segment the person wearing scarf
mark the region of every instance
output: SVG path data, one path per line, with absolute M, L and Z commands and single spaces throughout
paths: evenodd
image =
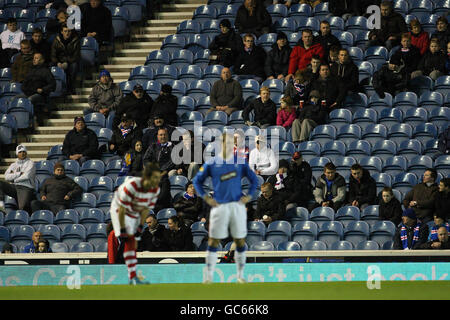
M 450 227 L 449 223 L 444 220 L 445 216 L 441 213 L 435 213 L 433 219 L 434 217 L 434 224 L 430 230 L 429 241 L 437 241 L 438 239 L 438 232 L 439 228 L 444 227 L 447 229 L 447 232 L 450 232 Z
M 289 81 L 286 86 L 284 91 L 284 95 L 291 97 L 294 105 L 299 106 L 300 101 L 306 102 L 309 100 L 310 86 L 311 86 L 310 81 L 311 80 L 310 76 L 307 72 L 307 70 L 297 70 L 294 76 L 293 81 Z
M 185 191 L 182 197 L 174 202 L 174 207 L 177 211 L 177 215 L 182 217 L 185 224 L 189 226 L 197 221 L 206 222 L 206 216 L 204 210 L 203 198 L 197 196 L 195 188 L 192 183 L 188 183 Z
M 113 134 L 109 143 L 109 150 L 113 153 L 117 154 L 121 158 L 130 150 L 134 150 L 134 142 L 142 139 L 142 130 L 136 130 L 134 120 L 130 119 L 126 114 L 124 114 L 118 127 L 113 130 Z
M 424 224 L 417 220 L 416 214 L 412 208 L 408 208 L 403 211 L 402 218 L 402 223 L 398 227 L 395 234 L 394 239 L 394 249 L 401 250 L 406 250 L 417 249 L 427 241 L 429 231 L 428 230 L 428 226 Z

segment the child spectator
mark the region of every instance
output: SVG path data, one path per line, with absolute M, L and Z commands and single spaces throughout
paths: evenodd
M 279 126 L 283 126 L 288 131 L 291 127 L 293 122 L 296 118 L 296 109 L 294 105 L 293 104 L 292 99 L 288 96 L 284 96 L 281 100 L 280 110 L 278 111 L 277 116 L 276 125 Z
M 3 31 L 0 35 L 1 42 L 2 44 L 2 48 L 10 60 L 14 54 L 15 55 L 21 49 L 20 44 L 22 40 L 26 39 L 25 35 L 22 31 L 17 29 L 17 20 L 14 18 L 9 18 L 7 22 L 7 30 Z
M 420 50 L 420 55 L 424 55 L 428 48 L 430 43 L 429 37 L 428 33 L 422 30 L 422 27 L 420 23 L 417 19 L 415 19 L 410 22 L 410 27 L 411 33 L 410 31 L 412 45 L 416 47 Z
M 392 221 L 397 226 L 402 220 L 402 210 L 400 201 L 394 197 L 393 190 L 389 187 L 384 187 L 381 193 L 381 198 L 379 202 L 379 216 L 380 220 L 387 220 Z
M 446 71 L 445 65 L 447 56 L 440 50 L 440 43 L 434 39 L 430 41 L 429 49 L 422 57 L 420 61 L 418 66 L 418 70 L 412 73 L 411 78 L 414 78 L 420 75 L 430 76 L 429 77 L 434 80 L 443 75 Z

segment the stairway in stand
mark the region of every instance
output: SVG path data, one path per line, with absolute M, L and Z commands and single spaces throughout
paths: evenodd
M 116 83 L 128 80 L 129 74 L 134 67 L 145 64 L 146 58 L 150 51 L 160 49 L 163 40 L 167 35 L 175 34 L 178 24 L 185 20 L 191 19 L 196 8 L 205 3 L 201 0 L 177 0 L 175 4 L 164 4 L 161 11 L 155 14 L 155 19 L 146 21 L 144 26 L 132 26 L 129 42 L 115 42 L 115 55 L 108 58 L 108 64 L 100 65 L 100 70 L 107 69 Z M 95 72 L 91 80 L 85 80 L 82 87 L 76 89 L 76 94 L 67 96 L 63 98 L 54 98 L 55 109 L 49 119 L 45 120 L 45 125 L 37 127 L 33 134 L 18 133 L 18 142 L 26 146 L 28 150 L 28 156 L 34 161 L 45 160 L 48 152 L 52 146 L 62 144 L 66 133 L 73 128 L 73 120 L 76 115 L 83 115 L 83 110 L 88 107 L 88 97 L 92 88 L 98 79 L 99 72 Z M 15 154 L 12 150 L 9 158 L 4 159 L 0 164 L 0 179 L 4 179 L 4 173 L 10 164 L 16 160 Z

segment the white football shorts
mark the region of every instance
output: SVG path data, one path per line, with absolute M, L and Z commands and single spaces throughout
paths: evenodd
M 221 204 L 211 209 L 210 213 L 209 232 L 209 237 L 216 239 L 224 239 L 228 237 L 229 232 L 234 239 L 244 239 L 247 235 L 247 213 L 245 205 L 239 201 L 237 202 L 232 202 Z
M 125 227 L 128 234 L 135 234 L 140 223 L 140 217 L 139 213 L 135 213 L 129 214 L 128 211 L 125 215 Z M 112 201 L 110 212 L 111 220 L 114 230 L 116 237 L 120 237 L 120 225 L 118 211 L 118 206 L 113 202 Z

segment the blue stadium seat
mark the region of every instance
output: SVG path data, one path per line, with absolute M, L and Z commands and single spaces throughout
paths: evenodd
M 163 66 L 159 66 L 157 70 L 155 72 L 154 79 L 161 83 L 161 84 L 165 84 L 172 80 L 177 80 L 178 78 L 179 72 L 178 70 L 175 66 L 171 65 L 165 65 Z
M 352 113 L 350 110 L 341 108 L 339 109 L 335 109 L 330 112 L 329 116 L 330 120 L 330 124 L 331 124 L 337 128 L 339 130 L 343 126 L 352 122 Z
M 201 66 L 206 68 L 208 66 L 210 59 L 209 60 L 210 51 L 209 49 L 205 49 L 199 51 L 194 54 L 194 64 Z
M 334 220 L 341 222 L 344 227 L 346 228 L 349 223 L 353 221 L 357 221 L 360 220 L 360 211 L 358 207 L 350 206 L 345 206 L 340 208 L 339 208 L 337 212 L 335 214 Z
M 285 241 L 289 241 L 291 236 L 292 228 L 290 223 L 286 221 L 280 220 L 278 221 L 274 221 L 270 223 L 267 227 L 265 239 L 267 241 L 269 241 L 274 244 L 275 248 L 280 243 Z
M 310 17 L 312 14 L 312 9 L 310 5 L 308 4 L 300 4 L 296 3 L 291 5 L 288 11 L 288 16 L 291 17 Z
M 418 103 L 418 98 L 416 93 L 412 92 L 401 92 L 395 95 L 393 103 L 393 107 L 398 107 L 402 106 L 411 107 L 417 107 Z
M 378 121 L 378 116 L 377 112 L 373 109 L 368 108 L 366 109 L 361 109 L 356 111 L 353 115 L 353 123 L 358 124 L 364 131 L 368 125 L 371 124 L 376 124 Z
M 7 213 L 6 213 L 4 220 L 4 226 L 8 228 L 10 232 L 17 226 L 23 225 L 27 225 L 29 221 L 29 215 L 26 211 L 22 210 L 14 210 Z
M 202 97 L 209 96 L 211 88 L 211 84 L 206 80 L 202 79 L 191 82 L 189 86 L 186 94 L 197 100 Z
M 354 247 L 352 243 L 344 240 L 340 240 L 342 241 L 336 241 L 331 244 L 332 245 L 327 247 L 331 250 L 353 250 L 353 246 Z
M 183 97 L 186 93 L 187 89 L 187 86 L 185 82 L 181 80 L 170 80 L 165 83 L 172 87 L 172 95 L 173 95 L 179 98 Z
M 82 65 L 94 66 L 98 64 L 99 46 L 95 38 L 93 37 L 83 37 L 81 40 L 81 47 L 80 51 L 81 57 L 81 61 Z
M 297 251 L 301 250 L 301 246 L 298 242 L 292 241 L 286 241 L 278 244 L 277 249 L 279 251 Z
M 147 94 L 149 95 L 153 98 L 155 98 L 160 94 L 162 86 L 158 81 L 154 80 L 151 80 L 144 83 L 143 82 L 143 87 Z
M 218 11 L 215 6 L 207 5 L 201 5 L 195 9 L 193 16 L 193 20 L 194 20 L 199 23 L 203 23 L 209 20 L 216 19 L 218 12 Z
M 89 242 L 85 242 L 84 241 L 77 243 L 73 244 L 70 248 L 70 252 L 81 253 L 90 252 L 94 252 L 94 246 Z
M 190 50 L 195 56 L 196 53 L 208 48 L 210 41 L 208 35 L 204 34 L 193 34 L 188 36 L 186 43 L 185 48 L 186 49 Z
M 392 187 L 405 194 L 413 187 L 418 183 L 418 179 L 416 175 L 413 173 L 404 172 L 406 173 L 400 173 L 394 176 Z
M 357 247 L 359 243 L 365 241 L 369 238 L 370 230 L 369 224 L 365 221 L 352 221 L 345 227 L 343 239 L 352 243 L 354 247 Z
M 47 156 L 47 160 L 56 160 L 61 156 L 63 155 L 62 150 L 63 145 L 61 143 L 60 145 L 56 145 L 50 148 L 50 149 Z
M 433 166 L 433 160 L 431 157 L 424 155 L 419 155 L 415 157 L 414 157 L 409 161 L 407 171 L 408 172 L 416 174 L 416 176 L 421 177 L 425 171 L 426 169 L 434 167 Z
M 448 126 L 450 121 L 450 108 L 446 107 L 440 107 L 432 110 L 429 116 L 428 120 L 437 126 L 439 130 L 439 133 L 443 132 Z
M 265 239 L 266 231 L 266 227 L 264 223 L 260 221 L 249 221 L 247 224 L 247 229 L 248 229 L 247 233 L 246 242 L 250 248 L 252 244 L 256 243 Z
M 440 153 L 438 145 L 438 140 L 429 140 L 424 147 L 423 154 L 424 155 L 426 155 L 432 157 L 433 159 L 437 157 Z
M 434 3 L 435 6 L 433 12 L 438 15 L 443 16 L 446 14 L 448 14 L 448 8 L 450 7 L 450 3 L 449 0 L 435 0 Z
M 10 239 L 10 233 L 9 229 L 3 226 L 0 226 L 0 248 L 3 249 L 3 247 L 5 244 L 10 242 L 9 237 Z
M 313 209 L 310 214 L 310 221 L 315 221 L 319 228 L 320 229 L 324 223 L 328 221 L 333 221 L 335 213 L 333 209 L 329 207 L 319 207 L 314 209 Z
M 90 193 L 83 193 L 80 199 L 75 200 L 73 203 L 72 207 L 79 212 L 80 212 L 85 208 L 95 208 L 96 206 L 96 198 L 94 194 Z
M 345 156 L 346 152 L 346 145 L 341 141 L 330 141 L 323 144 L 322 153 L 321 151 L 321 156 L 325 156 L 330 157 L 328 156 L 334 155 Z
M 333 158 L 333 162 L 336 167 L 336 169 L 338 173 L 343 172 L 349 172 L 350 169 L 352 165 L 357 163 L 356 159 L 353 157 L 348 156 L 342 157 L 338 157 L 340 156 Z
M 177 34 L 194 34 L 201 33 L 202 27 L 202 23 L 201 25 L 198 21 L 192 20 L 183 20 L 177 27 Z
M 250 245 L 250 250 L 248 251 L 274 251 L 275 249 L 275 248 L 274 244 L 268 241 L 259 241 Z
M 32 213 L 29 219 L 29 225 L 30 225 L 35 228 L 41 225 L 53 224 L 54 216 L 53 212 L 49 210 L 40 210 Z
M 371 62 L 375 67 L 375 69 L 377 69 L 377 65 L 381 65 L 385 63 L 388 59 L 388 51 L 385 47 L 381 46 L 372 46 L 368 48 L 367 48 L 364 53 L 364 60 L 367 61 Z
M 142 2 L 138 0 L 121 0 L 120 7 L 126 8 L 128 10 L 129 14 L 129 22 L 134 23 L 142 20 L 144 15 L 145 7 L 145 2 Z
M 400 123 L 403 121 L 403 115 L 402 111 L 396 108 L 386 108 L 382 109 L 379 115 L 378 122 L 379 124 L 383 124 L 384 125 L 388 128 L 395 124 Z
M 96 206 L 97 208 L 102 210 L 105 214 L 109 211 L 111 202 L 112 202 L 113 196 L 114 195 L 111 191 L 111 193 L 108 193 L 101 195 L 96 204 Z
M 409 0 L 409 4 L 410 4 L 408 12 L 408 14 L 412 14 L 421 13 L 431 14 L 434 8 L 434 4 L 433 1 L 429 0 Z
M 387 173 L 391 175 L 396 175 L 400 173 L 408 171 L 407 170 L 408 160 L 403 156 L 393 156 L 385 159 L 383 167 L 383 172 Z
M 80 170 L 80 175 L 85 177 L 90 181 L 96 177 L 101 176 L 103 176 L 105 171 L 105 164 L 100 160 L 88 160 L 82 164 Z
M 336 139 L 336 129 L 334 126 L 330 125 L 320 125 L 316 127 L 315 127 L 311 133 L 310 136 L 310 140 L 312 140 L 321 143 L 319 144 L 323 144 L 326 142 L 331 141 Z
M 372 205 L 368 206 L 361 211 L 361 221 L 367 222 L 366 223 L 370 226 L 368 227 L 372 227 L 375 223 L 379 221 L 379 205 Z
M 359 160 L 359 163 L 363 168 L 368 170 L 371 175 L 375 173 L 378 173 L 382 171 L 383 163 L 383 161 L 378 157 L 374 157 L 370 156 L 372 157 L 364 157 Z
M 410 90 L 417 94 L 420 97 L 423 93 L 428 92 L 433 90 L 433 84 L 433 80 L 428 76 L 421 75 L 414 78 L 409 81 L 408 88 Z M 436 91 L 437 89 L 438 88 L 434 88 Z
M 7 113 L 12 116 L 16 118 L 16 125 L 18 129 L 24 129 L 29 128 L 34 112 L 33 104 L 28 99 L 24 98 L 13 98 L 10 102 L 7 108 Z
M 32 226 L 28 225 L 19 225 L 12 229 L 10 233 L 10 242 L 19 248 L 27 245 L 31 242 L 33 234 L 35 230 Z
M 266 79 L 261 85 L 261 87 L 264 86 L 270 87 L 269 88 L 271 95 L 276 94 L 282 94 L 284 91 L 284 82 L 278 79 Z
M 183 114 L 182 115 L 180 118 L 180 124 L 183 128 L 190 129 L 188 128 L 192 129 L 194 126 L 194 122 L 203 123 L 203 116 L 201 112 L 197 111 L 191 111 Z
M 167 224 L 169 218 L 175 215 L 176 216 L 177 214 L 175 209 L 173 208 L 167 208 L 159 210 L 156 215 L 159 224 Z
M 388 130 L 387 130 L 386 126 L 385 126 L 381 124 L 368 124 L 364 129 L 362 133 L 362 139 L 367 141 L 371 143 L 373 147 L 376 143 L 384 141 L 387 137 Z
M 175 52 L 184 48 L 186 44 L 186 39 L 183 35 L 177 34 L 173 34 L 165 37 L 163 41 L 160 49 L 170 53 L 171 54 Z
M 352 47 L 347 48 L 349 52 L 350 58 L 351 58 L 353 62 L 362 62 L 364 58 L 364 53 L 362 49 L 356 46 L 352 46 Z
M 319 32 L 320 26 L 320 20 L 317 16 L 313 16 L 311 17 L 299 19 L 297 24 L 298 26 L 296 30 L 293 31 L 298 31 L 300 32 L 306 29 L 309 29 L 313 31 Z
M 78 161 L 74 160 L 65 160 L 60 163 L 64 166 L 64 168 L 65 174 L 70 177 L 72 178 L 79 175 L 80 167 Z
M 404 16 L 408 13 L 409 9 L 409 5 L 408 1 L 404 0 L 398 0 L 394 2 L 393 3 L 393 7 L 394 11 L 403 15 Z
M 337 134 L 336 138 L 340 141 L 344 142 L 348 145 L 353 142 L 361 139 L 362 135 L 362 128 L 357 124 L 346 124 L 339 128 Z
M 184 113 L 190 111 L 194 111 L 195 107 L 195 101 L 192 97 L 186 96 L 182 96 L 184 97 L 179 98 L 177 110 L 177 114 L 180 116 Z
M 438 136 L 438 129 L 435 124 L 431 123 L 421 123 L 414 127 L 412 138 L 418 140 L 424 145 L 430 140 L 435 140 Z
M 84 119 L 87 127 L 93 130 L 96 128 L 100 129 L 105 127 L 106 125 L 106 121 L 105 117 L 102 113 L 98 112 L 92 112 L 94 113 L 90 113 L 84 116 Z
M 326 19 L 329 22 L 331 30 L 333 31 L 337 30 L 342 31 L 344 31 L 345 27 L 345 22 L 342 17 L 338 16 L 332 16 Z
M 411 108 L 407 110 L 404 116 L 403 121 L 405 124 L 409 124 L 413 127 L 415 127 L 423 123 L 427 122 L 428 118 L 428 113 L 426 109 L 422 108 L 418 107 L 420 108 Z
M 422 145 L 420 141 L 416 139 L 409 139 L 411 140 L 406 140 L 401 142 L 398 147 L 397 151 L 397 155 L 401 155 L 408 159 L 409 160 L 414 157 L 422 154 L 422 149 L 423 149 Z
M 2 97 L 14 97 L 19 94 L 21 94 L 23 93 L 21 87 L 22 87 L 21 83 L 15 82 L 11 82 L 11 83 L 4 85 L 2 89 Z
M 342 223 L 339 221 L 325 221 L 319 228 L 318 237 L 317 235 L 317 240 L 322 241 L 326 244 L 328 248 L 330 248 L 332 243 L 342 240 L 344 232 L 344 228 Z
M 341 47 L 346 48 L 346 49 L 352 47 L 354 44 L 354 37 L 352 33 L 347 31 L 334 30 L 336 31 L 332 31 L 332 34 L 340 41 Z
M 375 241 L 382 247 L 386 241 L 392 241 L 395 234 L 396 227 L 393 222 L 389 221 L 379 221 L 375 223 L 371 229 L 370 236 L 370 240 Z
M 379 250 L 380 248 L 378 242 L 370 240 L 365 240 L 367 241 L 362 241 L 359 243 L 358 244 L 355 249 L 358 250 Z
M 116 6 L 118 7 L 113 7 L 112 12 L 112 24 L 114 32 L 114 38 L 121 37 L 123 37 L 129 34 L 130 30 L 130 15 L 128 9 L 129 8 L 124 7 Z
M 104 222 L 104 212 L 101 210 L 97 208 L 88 208 L 90 209 L 85 209 L 80 212 L 79 217 L 79 223 L 85 226 L 86 230 L 88 230 L 92 226 L 96 226 L 99 224 Z
M 330 159 L 327 157 L 317 157 L 309 160 L 309 164 L 310 164 L 313 176 L 313 178 L 317 179 L 319 177 L 323 174 L 324 167 L 326 163 L 330 162 Z
M 307 243 L 304 244 L 306 245 L 302 245 L 302 249 L 306 251 L 323 251 L 327 250 L 327 246 L 326 243 L 316 240 L 318 241 L 311 241 Z
M 73 178 L 74 182 L 76 183 L 82 188 L 83 192 L 87 192 L 89 187 L 89 182 L 87 178 L 82 176 L 76 176 L 74 177 Z
M 390 241 L 388 241 L 384 242 L 383 246 L 380 248 L 383 250 L 394 250 L 394 241 L 392 240 Z
M 359 140 L 351 142 L 348 146 L 346 156 L 350 156 L 355 158 L 358 162 L 362 157 L 369 156 L 370 156 L 371 152 L 371 146 L 369 142 L 365 140 Z
M 297 223 L 301 221 L 308 221 L 309 219 L 309 214 L 308 209 L 307 209 L 303 207 L 294 207 L 286 211 L 286 215 L 285 216 L 288 221 L 290 221 L 290 222 L 293 227 Z
M 56 215 L 54 219 L 54 224 L 56 225 L 62 230 L 68 225 L 75 224 L 79 223 L 79 214 L 76 210 L 72 209 L 67 209 L 65 210 L 59 211 Z
M 99 176 L 101 177 L 96 177 L 92 179 L 92 180 L 89 184 L 88 192 L 94 194 L 97 199 L 103 194 L 113 192 L 113 187 L 114 183 L 111 177 L 107 176 Z
M 395 143 L 399 144 L 405 140 L 409 140 L 412 136 L 413 130 L 411 125 L 407 123 L 400 123 L 398 124 L 394 124 L 394 125 L 390 127 L 388 134 L 388 139 L 395 142 Z
M 288 42 L 291 47 L 294 47 L 301 39 L 301 32 L 294 32 L 287 35 L 288 39 Z
M 131 70 L 128 81 L 135 80 L 152 80 L 154 77 L 154 72 L 152 67 L 148 66 L 137 66 Z
M 434 168 L 439 172 L 443 174 L 443 176 L 447 176 L 447 178 L 450 174 L 450 155 L 441 155 L 437 157 L 434 162 Z
M 156 68 L 163 65 L 168 65 L 170 62 L 170 53 L 164 50 L 154 50 L 150 52 L 146 58 L 145 66 L 146 65 L 150 65 L 154 68 Z
M 273 23 L 273 28 L 274 28 L 276 32 L 282 32 L 280 31 L 287 33 L 292 32 L 296 32 L 298 27 L 295 19 L 290 17 L 284 17 L 286 18 L 281 18 L 277 20 Z
M 233 126 L 235 128 L 243 128 L 245 125 L 242 114 L 243 112 L 243 110 L 239 110 L 235 111 L 229 116 L 228 123 L 229 126 Z
M 201 66 L 195 65 L 186 65 L 181 68 L 181 69 L 178 76 L 178 79 L 183 80 L 188 86 L 191 82 L 202 79 L 203 73 L 202 68 L 199 67 Z M 192 54 L 189 50 L 183 50 L 184 52 L 188 52 Z M 174 53 L 175 56 L 178 53 Z M 174 65 L 173 63 L 170 64 Z
M 55 242 L 51 244 L 51 249 L 53 253 L 66 253 L 70 251 L 69 247 L 67 244 L 60 242 Z
M 353 109 L 362 108 L 366 108 L 368 103 L 368 101 L 367 96 L 363 93 L 354 93 L 352 94 L 346 95 L 346 96 L 343 103 L 345 108 L 353 110 Z M 365 63 L 363 62 L 360 64 L 362 65 Z
M 54 164 L 52 161 L 46 160 L 43 160 L 35 162 L 36 172 L 36 178 L 38 179 L 42 182 L 47 178 L 51 177 L 53 175 L 54 169 Z
M 397 151 L 397 148 L 396 143 L 390 140 L 380 140 L 382 141 L 377 141 L 373 146 L 371 155 L 379 157 L 383 161 L 384 161 L 389 157 L 396 155 Z
M 69 248 L 70 249 L 75 245 L 86 240 L 86 229 L 83 225 L 79 224 L 70 224 L 72 225 L 68 225 L 62 230 L 61 237 L 61 242 L 65 243 Z
M 328 2 L 322 2 L 313 7 L 313 16 L 318 18 L 322 20 L 327 16 L 330 14 L 328 7 Z
M 354 30 L 359 31 L 367 31 L 368 29 L 367 22 L 367 18 L 363 16 L 351 16 L 353 17 L 349 17 L 345 24 L 345 30 L 350 31 Z
M 321 146 L 318 142 L 312 141 L 307 141 L 300 143 L 297 148 L 297 151 L 300 151 L 304 160 L 307 161 L 311 160 L 312 158 L 319 157 L 320 155 L 321 150 Z
M 272 18 L 272 20 L 273 22 L 280 18 L 283 18 L 288 16 L 288 9 L 286 5 L 282 4 L 272 4 L 266 7 L 266 9 Z
M 317 224 L 313 221 L 299 221 L 293 226 L 292 231 L 291 240 L 294 241 L 298 242 L 302 247 L 307 243 L 313 241 L 317 239 L 318 229 L 318 228 Z
M 53 224 L 46 224 L 48 225 L 44 225 L 38 229 L 36 229 L 36 231 L 40 231 L 42 235 L 43 238 L 49 241 L 50 245 L 51 245 L 56 242 L 60 242 L 61 231 L 60 227 L 57 226 Z

